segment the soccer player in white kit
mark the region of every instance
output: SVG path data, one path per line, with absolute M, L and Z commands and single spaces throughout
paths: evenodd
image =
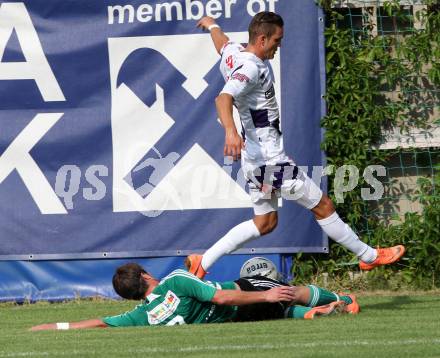
M 232 156 L 235 161 L 241 157 L 242 168 L 248 182 L 255 215 L 253 219 L 241 223 L 233 228 L 202 255 L 196 254 L 189 255 L 185 261 L 190 272 L 201 278 L 205 276 L 207 270 L 222 256 L 236 250 L 249 241 L 271 232 L 277 225 L 278 217 L 277 213 L 279 196 L 294 201 L 312 211 L 318 223 L 328 236 L 354 253 L 359 257 L 361 270 L 370 270 L 377 266 L 395 262 L 403 256 L 405 249 L 403 245 L 375 249 L 362 242 L 354 232 L 338 215 L 331 200 L 320 189 L 284 152 L 282 136 L 279 125 L 280 116 L 273 85 L 273 80 L 266 61 L 272 59 L 280 46 L 283 36 L 283 19 L 279 15 L 272 12 L 260 12 L 253 17 L 249 26 L 249 42 L 246 47 L 232 42 L 211 17 L 204 17 L 198 22 L 197 26 L 210 32 L 213 43 L 217 51 L 221 56 L 220 70 L 226 83 L 215 102 L 218 114 L 225 131 L 224 156 Z M 238 109 L 242 126 L 241 137 L 238 133 L 233 118 L 233 105 Z

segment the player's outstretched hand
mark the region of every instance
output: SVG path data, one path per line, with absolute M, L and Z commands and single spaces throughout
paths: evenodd
M 288 302 L 292 301 L 296 299 L 295 288 L 296 287 L 288 286 L 279 286 L 266 291 L 266 296 L 267 302 L 278 302 L 282 301 L 284 302 Z
M 51 323 L 49 324 L 42 324 L 35 326 L 32 327 L 28 330 L 33 331 L 52 330 L 56 330 L 57 329 L 56 324 Z
M 212 25 L 216 23 L 214 19 L 212 17 L 206 16 L 204 17 L 198 21 L 197 26 L 199 28 L 206 31 L 210 25 Z

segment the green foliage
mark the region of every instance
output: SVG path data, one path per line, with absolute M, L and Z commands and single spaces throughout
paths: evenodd
M 426 1 L 429 10 L 420 10 L 415 15 L 415 20 L 420 20 L 424 27 L 418 30 L 412 27 L 410 32 L 397 29 L 394 35 L 372 36 L 372 24 L 364 21 L 363 28 L 355 32 L 353 28 L 345 29 L 341 25 L 345 17 L 332 8 L 333 1 L 319 1 L 326 12 L 326 30 L 327 114 L 322 121 L 322 126 L 326 129 L 322 147 L 327 155 L 328 164 L 338 167 L 345 165 L 355 165 L 361 174 L 366 166 L 385 164 L 398 150 L 375 150 L 382 139 L 382 128 L 398 127 L 403 134 L 415 126 L 428 130 L 438 122 L 428 123 L 440 101 L 440 13 L 435 1 Z M 356 259 L 340 245 L 332 245 L 330 255 L 308 255 L 298 254 L 295 260 L 294 274 L 298 282 L 310 281 L 311 277 L 319 281 L 322 273 L 327 273 L 332 281 L 362 287 L 399 288 L 403 286 L 428 287 L 440 287 L 440 246 L 438 242 L 440 225 L 439 178 L 438 169 L 436 178 L 420 178 L 418 192 L 411 198 L 423 205 L 423 213 L 407 213 L 402 223 L 392 225 L 388 222 L 372 215 L 365 215 L 371 211 L 371 204 L 361 198 L 361 188 L 366 186 L 361 176 L 359 184 L 355 190 L 344 193 L 344 202 L 337 205 L 337 210 L 341 217 L 359 232 L 367 232 L 370 245 L 388 246 L 401 243 L 407 246 L 406 260 L 397 265 L 378 269 L 355 280 L 349 276 L 351 271 L 358 272 Z M 392 17 L 395 23 L 410 23 L 414 20 L 401 7 L 398 0 L 383 3 L 382 16 Z M 334 174 L 329 176 L 329 195 L 334 199 Z M 392 274 L 398 281 L 390 280 Z
M 422 213 L 406 213 L 404 222 L 399 225 L 378 225 L 375 230 L 373 243 L 377 243 L 384 237 L 389 237 L 397 243 L 398 241 L 405 244 L 407 248 L 406 258 L 408 258 L 401 269 L 404 282 L 417 288 L 429 288 L 440 287 L 440 244 L 439 240 L 440 236 L 440 171 L 437 172 L 434 182 L 426 178 L 418 179 L 419 189 L 413 200 L 418 201 L 423 205 L 423 209 Z
M 422 178 L 418 180 L 419 187 L 412 199 L 424 206 L 422 212 L 405 213 L 404 221 L 399 224 L 389 224 L 384 221 L 369 222 L 373 232 L 369 244 L 373 246 L 392 246 L 398 244 L 405 244 L 407 251 L 404 258 L 396 265 L 378 268 L 366 273 L 359 273 L 356 259 L 339 245 L 333 244 L 330 255 L 322 255 L 300 254 L 296 255 L 293 271 L 296 284 L 305 284 L 310 281 L 336 290 L 349 289 L 389 289 L 394 290 L 403 289 L 432 289 L 440 287 L 440 194 L 440 167 L 437 167 L 435 179 Z

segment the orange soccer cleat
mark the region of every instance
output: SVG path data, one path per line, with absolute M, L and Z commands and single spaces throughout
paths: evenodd
M 340 293 L 339 296 L 349 296 L 352 301 L 352 303 L 350 304 L 346 304 L 345 308 L 344 309 L 345 312 L 351 314 L 358 314 L 360 311 L 360 307 L 354 294 L 350 294 Z
M 334 313 L 340 313 L 345 312 L 346 304 L 344 301 L 337 301 L 333 302 L 330 302 L 332 303 L 326 305 L 314 307 L 304 315 L 304 319 L 310 320 L 313 319 L 317 316 L 325 316 Z
M 191 273 L 198 277 L 198 278 L 203 279 L 207 273 L 203 268 L 201 264 L 203 256 L 204 255 L 194 254 L 190 254 L 185 260 L 185 265 L 190 273 Z
M 378 266 L 389 264 L 391 264 L 397 261 L 404 255 L 405 251 L 405 247 L 402 245 L 397 245 L 397 246 L 386 248 L 378 248 L 377 251 L 378 254 L 376 259 L 371 263 L 366 263 L 362 261 L 359 262 L 359 266 L 361 270 L 365 270 L 367 271 L 372 269 Z

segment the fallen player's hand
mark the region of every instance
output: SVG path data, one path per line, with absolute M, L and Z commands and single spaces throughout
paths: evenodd
M 266 298 L 267 302 L 279 302 L 281 301 L 288 302 L 292 301 L 296 299 L 295 287 L 287 286 L 279 286 L 266 291 Z
M 35 326 L 32 327 L 28 330 L 32 331 L 36 331 L 51 330 L 55 330 L 57 329 L 56 324 L 51 323 L 49 324 L 42 324 Z

